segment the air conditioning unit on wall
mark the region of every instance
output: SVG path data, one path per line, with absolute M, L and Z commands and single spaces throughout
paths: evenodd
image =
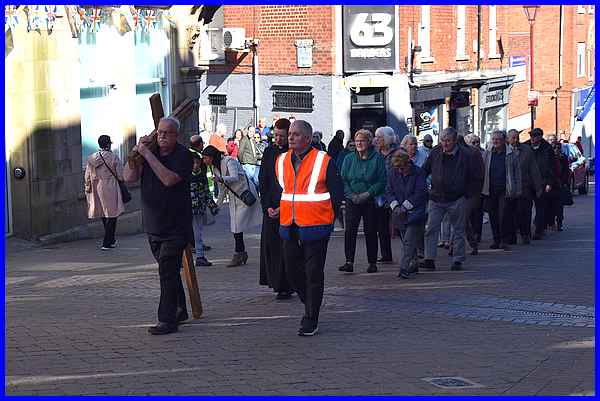
M 240 50 L 245 48 L 245 28 L 223 28 L 223 44 L 225 49 L 236 50 Z

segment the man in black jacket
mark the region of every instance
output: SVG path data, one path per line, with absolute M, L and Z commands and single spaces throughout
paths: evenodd
M 282 250 L 282 240 L 279 234 L 279 207 L 282 190 L 276 177 L 275 166 L 278 155 L 287 151 L 288 147 L 287 139 L 290 122 L 286 119 L 278 119 L 274 125 L 274 144 L 267 147 L 264 153 L 259 173 L 260 200 L 263 212 L 263 221 L 261 234 L 260 255 L 260 269 L 259 284 L 268 286 L 277 292 L 277 299 L 289 299 L 293 292 L 285 273 Z
M 473 152 L 465 146 L 459 146 L 457 142 L 458 138 L 457 131 L 451 127 L 444 129 L 441 138 L 441 145 L 433 148 L 428 158 L 422 167 L 431 178 L 432 184 L 429 197 L 428 219 L 425 230 L 425 259 L 423 269 L 435 270 L 435 259 L 437 251 L 437 243 L 442 219 L 448 214 L 455 233 L 454 240 L 452 270 L 461 270 L 465 257 L 465 222 L 468 199 L 481 193 L 482 172 Z
M 531 239 L 538 240 L 543 238 L 546 224 L 546 215 L 548 212 L 549 203 L 548 194 L 551 190 L 555 179 L 553 170 L 554 162 L 554 154 L 551 146 L 543 137 L 543 130 L 539 128 L 534 128 L 531 133 L 531 139 L 524 143 L 530 146 L 533 152 L 535 160 L 541 175 L 544 188 L 544 193 L 540 196 L 535 196 L 534 200 L 536 212 L 534 221 L 535 231 L 533 238 Z
M 328 146 L 327 152 L 331 158 L 335 161 L 340 153 L 343 149 L 344 130 L 337 130 L 335 134 L 334 138 L 332 138 Z

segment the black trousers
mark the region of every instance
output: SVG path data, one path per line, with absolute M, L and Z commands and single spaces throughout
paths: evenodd
M 548 196 L 545 192 L 539 197 L 534 197 L 533 201 L 535 204 L 535 208 L 536 212 L 534 221 L 535 229 L 535 234 L 543 234 L 545 230 L 547 222 L 548 206 Z
M 305 307 L 305 317 L 317 323 L 322 302 L 324 289 L 324 269 L 327 253 L 327 248 L 329 236 L 322 239 L 309 241 L 299 241 L 298 226 L 292 225 L 289 240 L 283 240 L 283 245 L 284 261 L 286 273 L 292 287 L 298 294 Z
M 376 204 L 371 200 L 362 204 L 355 204 L 347 198 L 346 203 L 345 242 L 345 253 L 346 261 L 353 263 L 355 255 L 358 229 L 362 217 L 364 230 L 367 253 L 368 264 L 376 264 L 377 260 L 378 248 L 376 212 Z
M 379 239 L 379 244 L 381 251 L 381 258 L 386 261 L 389 261 L 393 259 L 391 245 L 390 225 L 391 209 L 384 207 L 375 207 L 375 217 L 376 221 L 377 235 Z
M 466 223 L 465 228 L 467 240 L 470 247 L 474 249 L 477 248 L 481 238 L 483 221 L 482 196 L 475 196 L 467 199 L 467 204 Z
M 105 232 L 103 242 L 103 247 L 109 247 L 114 244 L 115 240 L 115 236 L 117 217 L 111 218 L 102 217 L 102 221 L 104 228 Z
M 556 223 L 561 226 L 564 218 L 564 206 L 562 200 L 560 187 L 554 188 L 548 193 L 547 192 L 548 210 L 547 217 L 546 221 L 548 226 L 554 225 Z
M 533 198 L 531 194 L 525 193 L 522 196 L 516 199 L 512 199 L 507 202 L 507 207 L 509 211 L 509 221 L 510 225 L 508 228 L 510 238 L 516 240 L 516 235 L 518 231 L 522 238 L 529 237 L 531 236 L 531 222 Z
M 494 191 L 490 188 L 490 194 L 487 200 L 488 204 L 488 210 L 493 237 L 493 243 L 503 243 L 508 242 L 507 229 L 507 221 L 506 217 L 507 205 L 506 199 L 504 191 Z
M 160 299 L 158 311 L 158 321 L 164 323 L 173 324 L 177 324 L 177 315 L 178 309 L 187 312 L 185 294 L 180 274 L 183 252 L 188 242 L 184 237 L 165 237 L 165 238 L 149 235 L 149 241 L 150 247 L 155 259 L 158 263 L 160 283 Z
M 290 291 L 291 289 L 285 270 L 282 245 L 282 240 L 279 234 L 279 220 L 270 218 L 266 213 L 263 217 L 260 246 L 260 269 L 259 284 L 268 286 L 276 292 Z

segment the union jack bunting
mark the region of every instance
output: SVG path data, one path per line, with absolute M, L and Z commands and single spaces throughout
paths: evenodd
M 52 5 L 48 6 L 45 6 L 46 18 L 47 31 L 52 31 L 56 19 L 57 7 L 56 5 Z
M 156 13 L 152 10 L 147 9 L 149 10 L 142 11 L 142 29 L 148 31 L 156 26 L 157 22 Z
M 5 26 L 7 26 L 13 29 L 15 28 L 18 23 L 17 11 L 16 6 L 12 5 L 6 5 L 5 8 Z
M 25 10 L 27 15 L 27 31 L 36 30 L 40 30 L 41 22 L 40 11 L 41 13 L 41 6 L 37 5 L 27 6 Z
M 134 23 L 133 30 L 135 31 L 140 25 L 140 17 L 141 11 L 136 9 L 134 6 L 130 6 L 130 9 L 133 20 L 133 25 Z

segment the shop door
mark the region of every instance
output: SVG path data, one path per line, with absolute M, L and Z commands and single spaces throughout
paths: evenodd
M 361 88 L 359 93 L 352 93 L 351 100 L 351 134 L 353 138 L 355 133 L 360 129 L 367 129 L 374 133 L 377 128 L 383 126 L 387 125 L 386 88 Z

